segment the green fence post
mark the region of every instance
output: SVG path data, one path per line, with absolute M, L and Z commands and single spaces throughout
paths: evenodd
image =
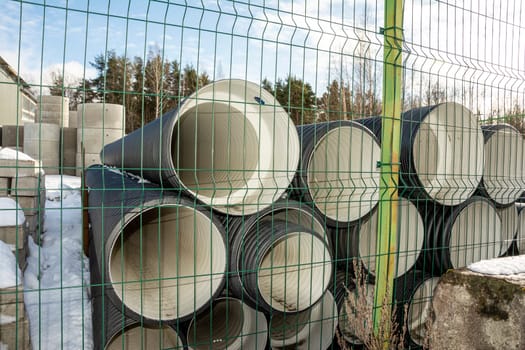
M 380 168 L 381 172 L 380 185 L 379 219 L 377 241 L 376 278 L 374 305 L 374 331 L 377 336 L 381 322 L 386 322 L 383 329 L 386 330 L 384 348 L 388 349 L 388 333 L 390 329 L 391 315 L 391 307 L 382 307 L 383 301 L 392 302 L 393 284 L 396 258 L 393 253 L 397 246 L 397 217 L 398 210 L 397 205 L 398 191 L 400 139 L 401 124 L 400 120 L 401 114 L 402 45 L 403 37 L 403 0 L 385 0 L 384 54 L 383 95 L 382 140 Z

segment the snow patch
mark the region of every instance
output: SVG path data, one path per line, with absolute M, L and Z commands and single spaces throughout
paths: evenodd
M 37 246 L 29 236 L 29 250 L 28 263 L 24 275 L 24 299 L 27 313 L 29 317 L 31 340 L 34 349 L 93 349 L 91 314 L 89 261 L 83 254 L 82 237 L 82 218 L 80 186 L 80 177 L 47 175 L 46 180 L 46 193 L 51 193 L 54 200 L 46 200 L 44 231 L 42 246 Z
M 518 256 L 514 256 L 502 258 L 498 258 L 489 260 L 482 260 L 478 262 L 472 264 L 467 267 L 471 270 L 478 273 L 492 275 L 510 275 L 525 274 L 525 255 L 520 255 Z
M 0 289 L 14 287 L 21 284 L 21 272 L 16 261 L 15 255 L 12 252 L 10 247 L 2 241 L 0 241 Z
M 24 212 L 15 200 L 11 198 L 5 197 L 0 197 L 0 226 L 18 226 L 24 224 L 25 220 Z
M 6 344 L 2 342 L 0 342 L 0 350 L 8 350 L 8 348 L 7 344 Z
M 33 158 L 26 154 L 10 148 L 5 147 L 0 149 L 0 159 L 5 160 L 20 160 L 35 161 Z

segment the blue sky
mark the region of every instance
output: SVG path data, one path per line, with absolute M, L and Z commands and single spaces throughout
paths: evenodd
M 265 77 L 272 81 L 293 74 L 310 83 L 319 96 L 323 93 L 329 81 L 342 78 L 350 81 L 362 56 L 370 57 L 377 82 L 376 91 L 380 92 L 383 36 L 378 33 L 383 24 L 383 0 L 242 0 L 233 2 L 222 0 L 88 0 L 40 0 L 24 1 L 0 0 L 0 55 L 19 71 L 24 79 L 38 86 L 50 83 L 50 71 L 63 71 L 72 83 L 80 77 L 93 77 L 94 71 L 89 64 L 96 55 L 112 49 L 131 58 L 138 56 L 145 58 L 151 48 L 159 47 L 167 58 L 195 66 L 200 72 L 205 71 L 214 79 L 233 77 L 258 82 Z M 405 0 L 405 36 L 404 55 L 407 91 L 421 93 L 428 83 L 437 81 L 448 88 L 475 89 L 478 100 L 460 101 L 472 109 L 490 110 L 517 98 L 524 99 L 525 83 L 525 28 L 522 23 L 525 7 L 521 0 Z

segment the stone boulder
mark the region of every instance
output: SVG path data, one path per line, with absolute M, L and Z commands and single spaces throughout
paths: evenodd
M 525 349 L 525 273 L 520 273 L 505 275 L 478 273 L 465 268 L 457 270 L 450 270 L 443 276 L 435 289 L 432 304 L 432 321 L 430 331 L 430 343 L 431 349 L 499 349 Z

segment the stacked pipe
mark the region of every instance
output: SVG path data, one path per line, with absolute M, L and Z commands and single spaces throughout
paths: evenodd
M 300 156 L 300 144 L 296 129 L 289 117 L 273 96 L 255 84 L 239 80 L 223 80 L 204 87 L 181 103 L 179 107 L 140 129 L 104 147 L 100 155 L 106 164 L 135 174 L 124 173 L 102 166 L 91 166 L 86 172 L 86 183 L 89 188 L 89 207 L 94 251 L 90 258 L 102 272 L 108 302 L 120 311 L 120 320 L 127 319 L 149 325 L 166 324 L 180 330 L 179 336 L 188 348 L 242 348 L 265 349 L 267 345 L 275 348 L 300 342 L 301 346 L 326 348 L 331 344 L 337 323 L 336 308 L 328 288 L 332 273 L 331 243 L 322 218 L 310 205 L 283 198 L 295 175 Z M 284 326 L 299 313 L 315 327 L 297 327 L 297 336 Z M 98 339 L 101 347 L 108 346 L 108 338 Z M 222 292 L 227 275 L 229 288 Z M 227 243 L 223 223 L 227 229 Z
M 91 165 L 99 163 L 101 158 L 104 163 L 103 153 L 99 156 L 101 150 L 106 145 L 120 138 L 124 135 L 125 127 L 125 113 L 124 106 L 116 104 L 102 103 L 87 103 L 78 105 L 76 115 L 77 119 L 76 124 L 77 131 L 76 144 L 76 173 L 78 177 L 81 174 L 84 164 L 86 168 Z

